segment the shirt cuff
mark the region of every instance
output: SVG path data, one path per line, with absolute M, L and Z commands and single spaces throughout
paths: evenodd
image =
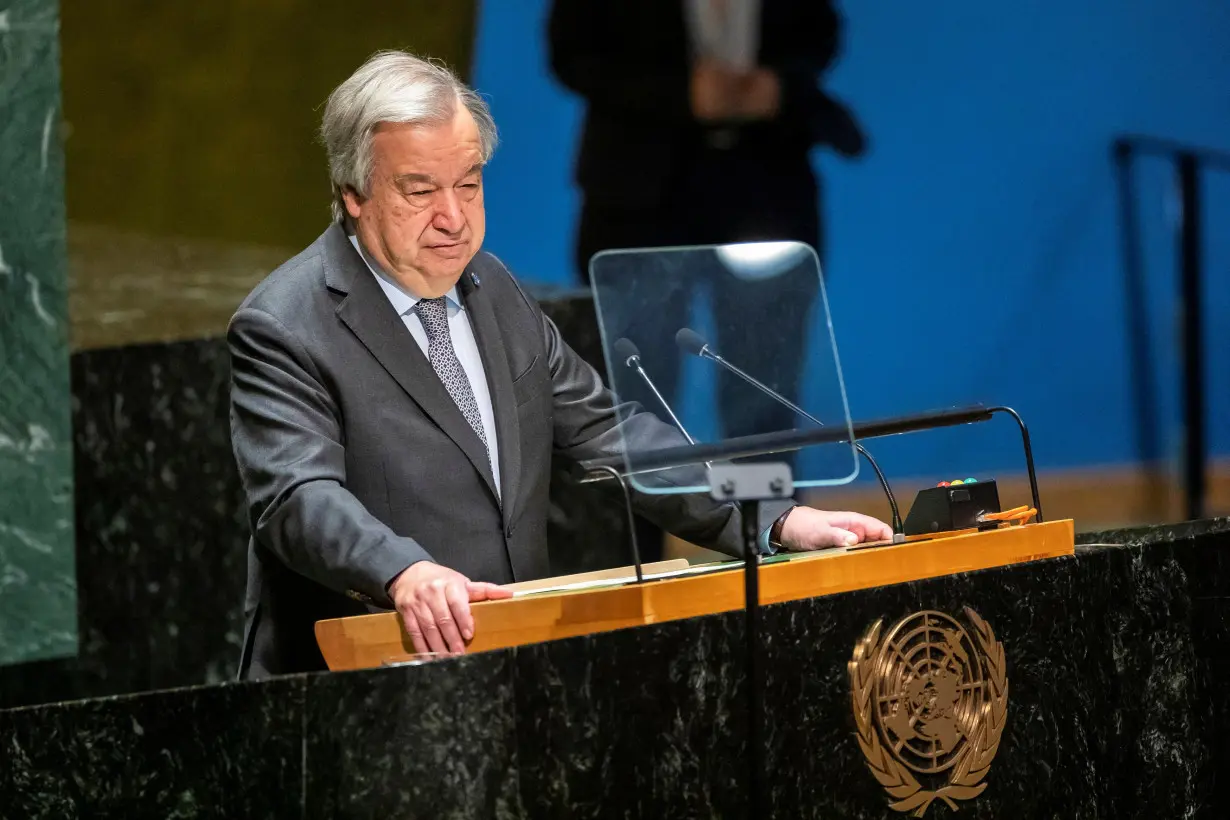
M 772 524 L 770 527 L 763 529 L 758 538 L 758 544 L 759 550 L 762 555 L 775 555 L 779 551 L 774 546 L 770 544 L 770 539 Z

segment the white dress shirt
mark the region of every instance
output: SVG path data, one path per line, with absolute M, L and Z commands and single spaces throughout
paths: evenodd
M 685 0 L 685 15 L 695 56 L 713 60 L 734 71 L 749 71 L 757 66 L 760 41 L 760 0 Z
M 466 375 L 477 403 L 491 459 L 491 467 L 497 494 L 501 491 L 498 442 L 492 402 L 484 367 L 471 324 L 454 285 L 445 296 L 447 308 L 450 335 L 455 353 Z M 374 275 L 382 290 L 425 356 L 429 358 L 429 340 L 425 329 L 414 308 L 421 298 L 406 291 L 382 270 L 380 266 L 362 247 L 356 235 L 350 234 L 349 239 Z

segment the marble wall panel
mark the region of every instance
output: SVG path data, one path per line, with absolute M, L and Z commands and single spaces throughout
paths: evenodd
M 0 664 L 74 654 L 77 647 L 72 505 L 72 469 L 70 437 L 64 230 L 64 164 L 60 133 L 58 7 L 55 0 L 0 0 Z

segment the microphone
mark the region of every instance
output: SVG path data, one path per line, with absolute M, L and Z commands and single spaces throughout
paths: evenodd
M 679 330 L 676 335 L 676 340 L 677 344 L 683 351 L 703 358 L 714 355 L 708 349 L 707 343 L 700 335 L 690 328 L 684 327 Z
M 636 345 L 629 338 L 621 337 L 614 343 L 612 348 L 617 357 L 623 360 L 624 365 L 634 370 L 647 385 L 674 425 L 682 434 L 689 444 L 695 445 L 696 442 L 679 420 L 666 400 L 659 391 L 654 383 L 642 366 L 640 354 Z
M 621 337 L 612 346 L 613 353 L 628 367 L 634 369 L 649 388 L 669 416 L 675 426 L 682 434 L 690 445 L 696 445 L 695 441 L 686 430 L 641 364 L 641 357 L 637 347 L 629 338 Z M 637 526 L 632 506 L 632 500 L 626 481 L 619 471 L 608 465 L 597 469 L 619 480 L 624 497 L 627 521 L 636 574 L 637 582 L 643 583 L 643 575 L 636 530 Z
M 714 351 L 700 334 L 690 328 L 684 327 L 676 333 L 676 342 L 679 348 L 685 352 L 713 362 L 732 373 L 758 390 L 794 412 L 819 426 L 825 426 L 821 421 L 785 397 L 729 362 Z M 896 500 L 887 481 L 875 460 L 862 444 L 856 440 L 852 442 L 859 453 L 864 456 L 872 467 L 886 496 L 890 506 L 894 536 L 905 533 Z

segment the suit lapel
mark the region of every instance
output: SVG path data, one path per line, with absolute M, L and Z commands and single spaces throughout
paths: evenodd
M 459 288 L 477 343 L 489 386 L 497 432 L 501 481 L 503 514 L 506 527 L 511 524 L 521 471 L 520 433 L 511 370 L 501 332 L 489 292 L 480 287 L 475 287 L 464 281 Z M 468 270 L 464 277 L 471 276 Z
M 376 281 L 339 226 L 334 225 L 326 239 L 329 268 L 326 275 L 329 288 L 347 295 L 337 309 L 337 315 L 428 417 L 456 443 L 482 476 L 488 488 L 495 498 L 495 485 L 484 445 L 464 417 Z

